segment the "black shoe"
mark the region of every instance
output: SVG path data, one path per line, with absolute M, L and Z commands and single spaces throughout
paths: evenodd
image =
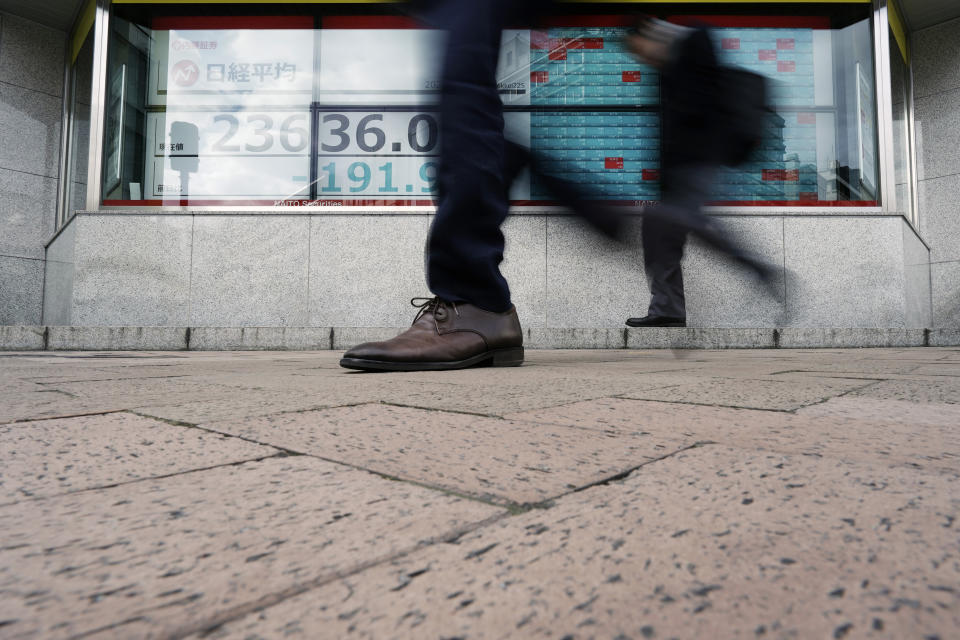
M 631 327 L 685 327 L 686 323 L 685 318 L 680 318 L 650 315 L 640 318 L 628 318 L 625 324 Z

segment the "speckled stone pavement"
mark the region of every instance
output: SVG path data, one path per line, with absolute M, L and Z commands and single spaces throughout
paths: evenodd
M 700 351 L 531 351 L 523 368 L 367 375 L 338 368 L 339 352 L 152 353 L 2 353 L 0 366 L 0 638 L 413 638 L 696 639 L 733 638 L 960 638 L 960 348 Z

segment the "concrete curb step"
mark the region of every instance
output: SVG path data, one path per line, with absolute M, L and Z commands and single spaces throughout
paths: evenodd
M 389 339 L 399 332 L 397 328 L 282 327 L 88 327 L 66 326 L 0 326 L 0 351 L 66 351 L 70 350 L 147 351 L 189 350 L 193 351 L 272 350 L 343 350 L 365 341 Z M 810 328 L 650 328 L 638 329 L 616 328 L 530 328 L 525 330 L 525 347 L 535 349 L 651 349 L 826 348 L 953 346 L 960 346 L 960 329 Z

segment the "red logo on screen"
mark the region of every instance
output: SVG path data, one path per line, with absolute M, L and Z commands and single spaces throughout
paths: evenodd
M 623 169 L 624 165 L 624 159 L 621 157 L 605 157 L 605 162 L 604 169 Z
M 796 72 L 796 61 L 779 61 L 777 67 L 778 72 Z
M 764 61 L 769 61 L 777 59 L 777 54 L 776 50 L 759 50 L 759 60 Z
M 642 71 L 623 71 L 621 76 L 622 82 L 641 82 L 642 78 Z
M 555 49 L 549 52 L 548 57 L 549 60 L 562 61 L 567 59 L 567 49 Z
M 721 41 L 722 45 L 722 49 L 727 50 L 736 50 L 740 49 L 740 38 L 723 38 Z
M 647 181 L 655 181 L 660 179 L 660 169 L 642 169 L 642 180 Z
M 791 50 L 795 48 L 795 40 L 792 38 L 781 38 L 777 40 L 777 49 L 787 50 Z
M 545 71 L 535 71 L 530 73 L 531 83 L 545 83 L 549 81 L 549 72 Z
M 189 60 L 184 60 L 179 62 L 172 68 L 171 75 L 176 84 L 183 87 L 189 87 L 193 85 L 198 81 L 200 74 L 199 67 L 193 62 Z

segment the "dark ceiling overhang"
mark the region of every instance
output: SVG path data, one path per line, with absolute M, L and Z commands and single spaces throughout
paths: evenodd
M 72 25 L 84 0 L 0 0 L 0 10 L 67 32 Z M 908 28 L 912 31 L 923 29 L 946 21 L 960 17 L 960 0 L 900 0 L 899 4 L 903 12 Z
M 0 10 L 65 32 L 69 31 L 72 27 L 75 19 L 84 0 L 0 0 Z

